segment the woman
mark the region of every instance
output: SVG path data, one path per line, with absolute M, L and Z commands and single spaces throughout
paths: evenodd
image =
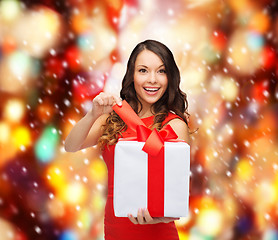
M 108 169 L 108 196 L 105 211 L 105 239 L 110 240 L 138 240 L 147 239 L 172 240 L 179 239 L 174 222 L 175 218 L 152 218 L 147 209 L 139 209 L 136 217 L 129 214 L 127 218 L 119 218 L 114 216 L 113 201 L 114 147 L 119 137 L 129 137 L 135 134 L 120 118 L 112 109 L 112 106 L 116 104 L 121 106 L 121 99 L 126 100 L 146 125 L 152 129 L 157 127 L 158 131 L 168 124 L 172 127 L 178 136 L 178 138 L 189 142 L 187 119 L 189 115 L 187 112 L 188 103 L 185 94 L 179 89 L 180 79 L 180 74 L 171 51 L 164 45 L 157 41 L 151 40 L 147 40 L 138 44 L 132 52 L 127 65 L 127 70 L 122 83 L 122 89 L 120 93 L 120 97 L 105 93 L 101 93 L 94 98 L 92 108 L 72 129 L 65 142 L 65 147 L 66 151 L 74 152 L 84 148 L 96 145 L 101 148 L 103 157 Z

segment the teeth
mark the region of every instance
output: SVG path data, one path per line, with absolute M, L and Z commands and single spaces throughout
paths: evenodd
M 152 91 L 155 92 L 153 91 L 158 91 L 159 88 L 143 88 L 148 91 Z

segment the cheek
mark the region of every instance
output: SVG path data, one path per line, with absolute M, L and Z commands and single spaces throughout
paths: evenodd
M 142 86 L 145 80 L 144 77 L 140 76 L 142 77 L 135 76 L 134 79 L 134 85 L 140 87 L 138 86 Z
M 163 80 L 163 95 L 165 93 L 168 87 L 168 81 L 167 78 L 164 82 Z
M 168 80 L 169 79 L 165 78 L 163 79 L 162 79 L 161 83 L 165 89 L 166 88 L 168 87 Z
M 136 88 L 139 84 L 138 79 L 134 78 L 134 87 Z
M 141 90 L 142 86 L 141 86 L 140 82 L 139 82 L 135 80 L 134 81 L 134 88 L 136 93 L 137 91 L 137 93 Z

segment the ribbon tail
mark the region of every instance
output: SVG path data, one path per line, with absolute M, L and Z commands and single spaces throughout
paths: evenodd
M 138 125 L 143 125 L 145 126 L 144 122 L 141 120 L 128 103 L 124 100 L 123 102 L 122 100 L 122 106 L 115 105 L 114 104 L 113 109 L 121 118 L 128 126 L 130 128 L 134 131 L 136 131 L 137 124 Z

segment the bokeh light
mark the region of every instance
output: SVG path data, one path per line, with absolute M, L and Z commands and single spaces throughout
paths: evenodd
M 52 165 L 47 170 L 47 174 L 46 174 L 49 184 L 53 187 L 60 190 L 64 188 L 67 184 L 65 175 L 63 171 L 58 166 Z
M 32 60 L 30 56 L 24 52 L 22 51 L 15 51 L 10 54 L 6 56 L 5 57 L 0 63 L 0 88 L 5 91 L 8 92 L 13 93 L 17 93 L 21 92 L 24 87 L 27 91 L 29 85 L 30 86 L 31 86 L 30 81 L 32 77 Z
M 31 139 L 31 135 L 29 129 L 25 127 L 18 127 L 15 129 L 14 130 L 12 134 L 12 137 L 14 141 L 15 146 L 18 148 L 24 148 L 24 149 L 30 145 L 31 145 L 32 140 Z
M 69 0 L 65 1 L 45 0 L 30 1 L 26 0 L 1 0 L 0 5 L 0 207 L 0 238 L 4 240 L 75 240 L 79 239 L 104 240 L 104 212 L 107 194 L 107 168 L 97 149 L 93 147 L 73 153 L 65 152 L 64 141 L 74 124 L 90 110 L 94 97 L 102 91 L 119 94 L 129 55 L 137 43 L 146 39 L 155 39 L 166 44 L 172 51 L 181 74 L 180 88 L 187 94 L 190 114 L 189 122 L 191 142 L 191 167 L 189 213 L 188 217 L 175 221 L 181 240 L 242 240 L 251 239 L 278 240 L 278 146 L 278 104 L 278 53 L 278 3 L 274 0 L 249 1 L 189 0 L 160 1 L 154 0 L 107 0 L 83 1 Z
M 10 137 L 10 132 L 11 132 L 10 128 L 8 124 L 3 122 L 0 122 L 0 131 L 1 133 L 0 138 L 0 142 L 3 143 L 8 141 Z
M 32 56 L 40 58 L 44 56 L 50 49 L 56 46 L 57 42 L 63 31 L 62 21 L 58 13 L 49 8 L 45 7 L 41 5 L 33 9 L 27 10 L 22 17 L 15 25 L 13 34 L 17 41 L 20 48 L 25 51 Z M 28 26 L 28 28 L 25 27 Z
M 83 184 L 79 183 L 73 183 L 66 185 L 61 191 L 61 199 L 66 202 L 70 204 L 81 204 L 85 201 L 87 196 L 85 187 Z
M 3 112 L 4 118 L 5 119 L 12 122 L 19 122 L 21 121 L 24 114 L 24 107 L 23 102 L 19 101 L 21 100 L 11 99 L 6 104 Z
M 16 0 L 4 0 L 0 2 L 0 17 L 6 21 L 11 21 L 15 19 L 19 16 L 21 8 L 20 6 L 20 2 Z
M 15 235 L 15 229 L 13 225 L 4 219 L 0 218 L 0 231 L 2 235 L 1 236 L 2 239 L 5 240 L 14 239 Z
M 63 232 L 59 239 L 60 240 L 77 240 L 78 238 L 76 233 L 70 230 Z
M 219 210 L 215 209 L 207 209 L 202 211 L 201 211 L 199 215 L 198 216 L 197 223 L 197 227 L 199 227 L 201 232 L 205 235 L 214 237 L 218 235 L 223 226 L 222 227 L 223 219 L 222 214 Z
M 59 135 L 56 128 L 52 126 L 47 126 L 44 130 L 41 136 L 36 143 L 35 148 L 36 157 L 43 163 L 49 162 L 54 159 L 59 139 Z
M 98 182 L 104 182 L 107 176 L 107 172 L 105 164 L 102 159 L 96 159 L 91 163 L 90 168 L 90 176 L 95 180 Z
M 248 159 L 241 159 L 238 164 L 236 169 L 236 173 L 240 180 L 241 181 L 246 181 L 251 180 L 252 176 L 254 176 L 253 163 Z
M 234 79 L 230 79 L 224 78 L 222 81 L 221 91 L 221 95 L 225 100 L 233 102 L 237 98 L 239 91 L 236 81 Z

